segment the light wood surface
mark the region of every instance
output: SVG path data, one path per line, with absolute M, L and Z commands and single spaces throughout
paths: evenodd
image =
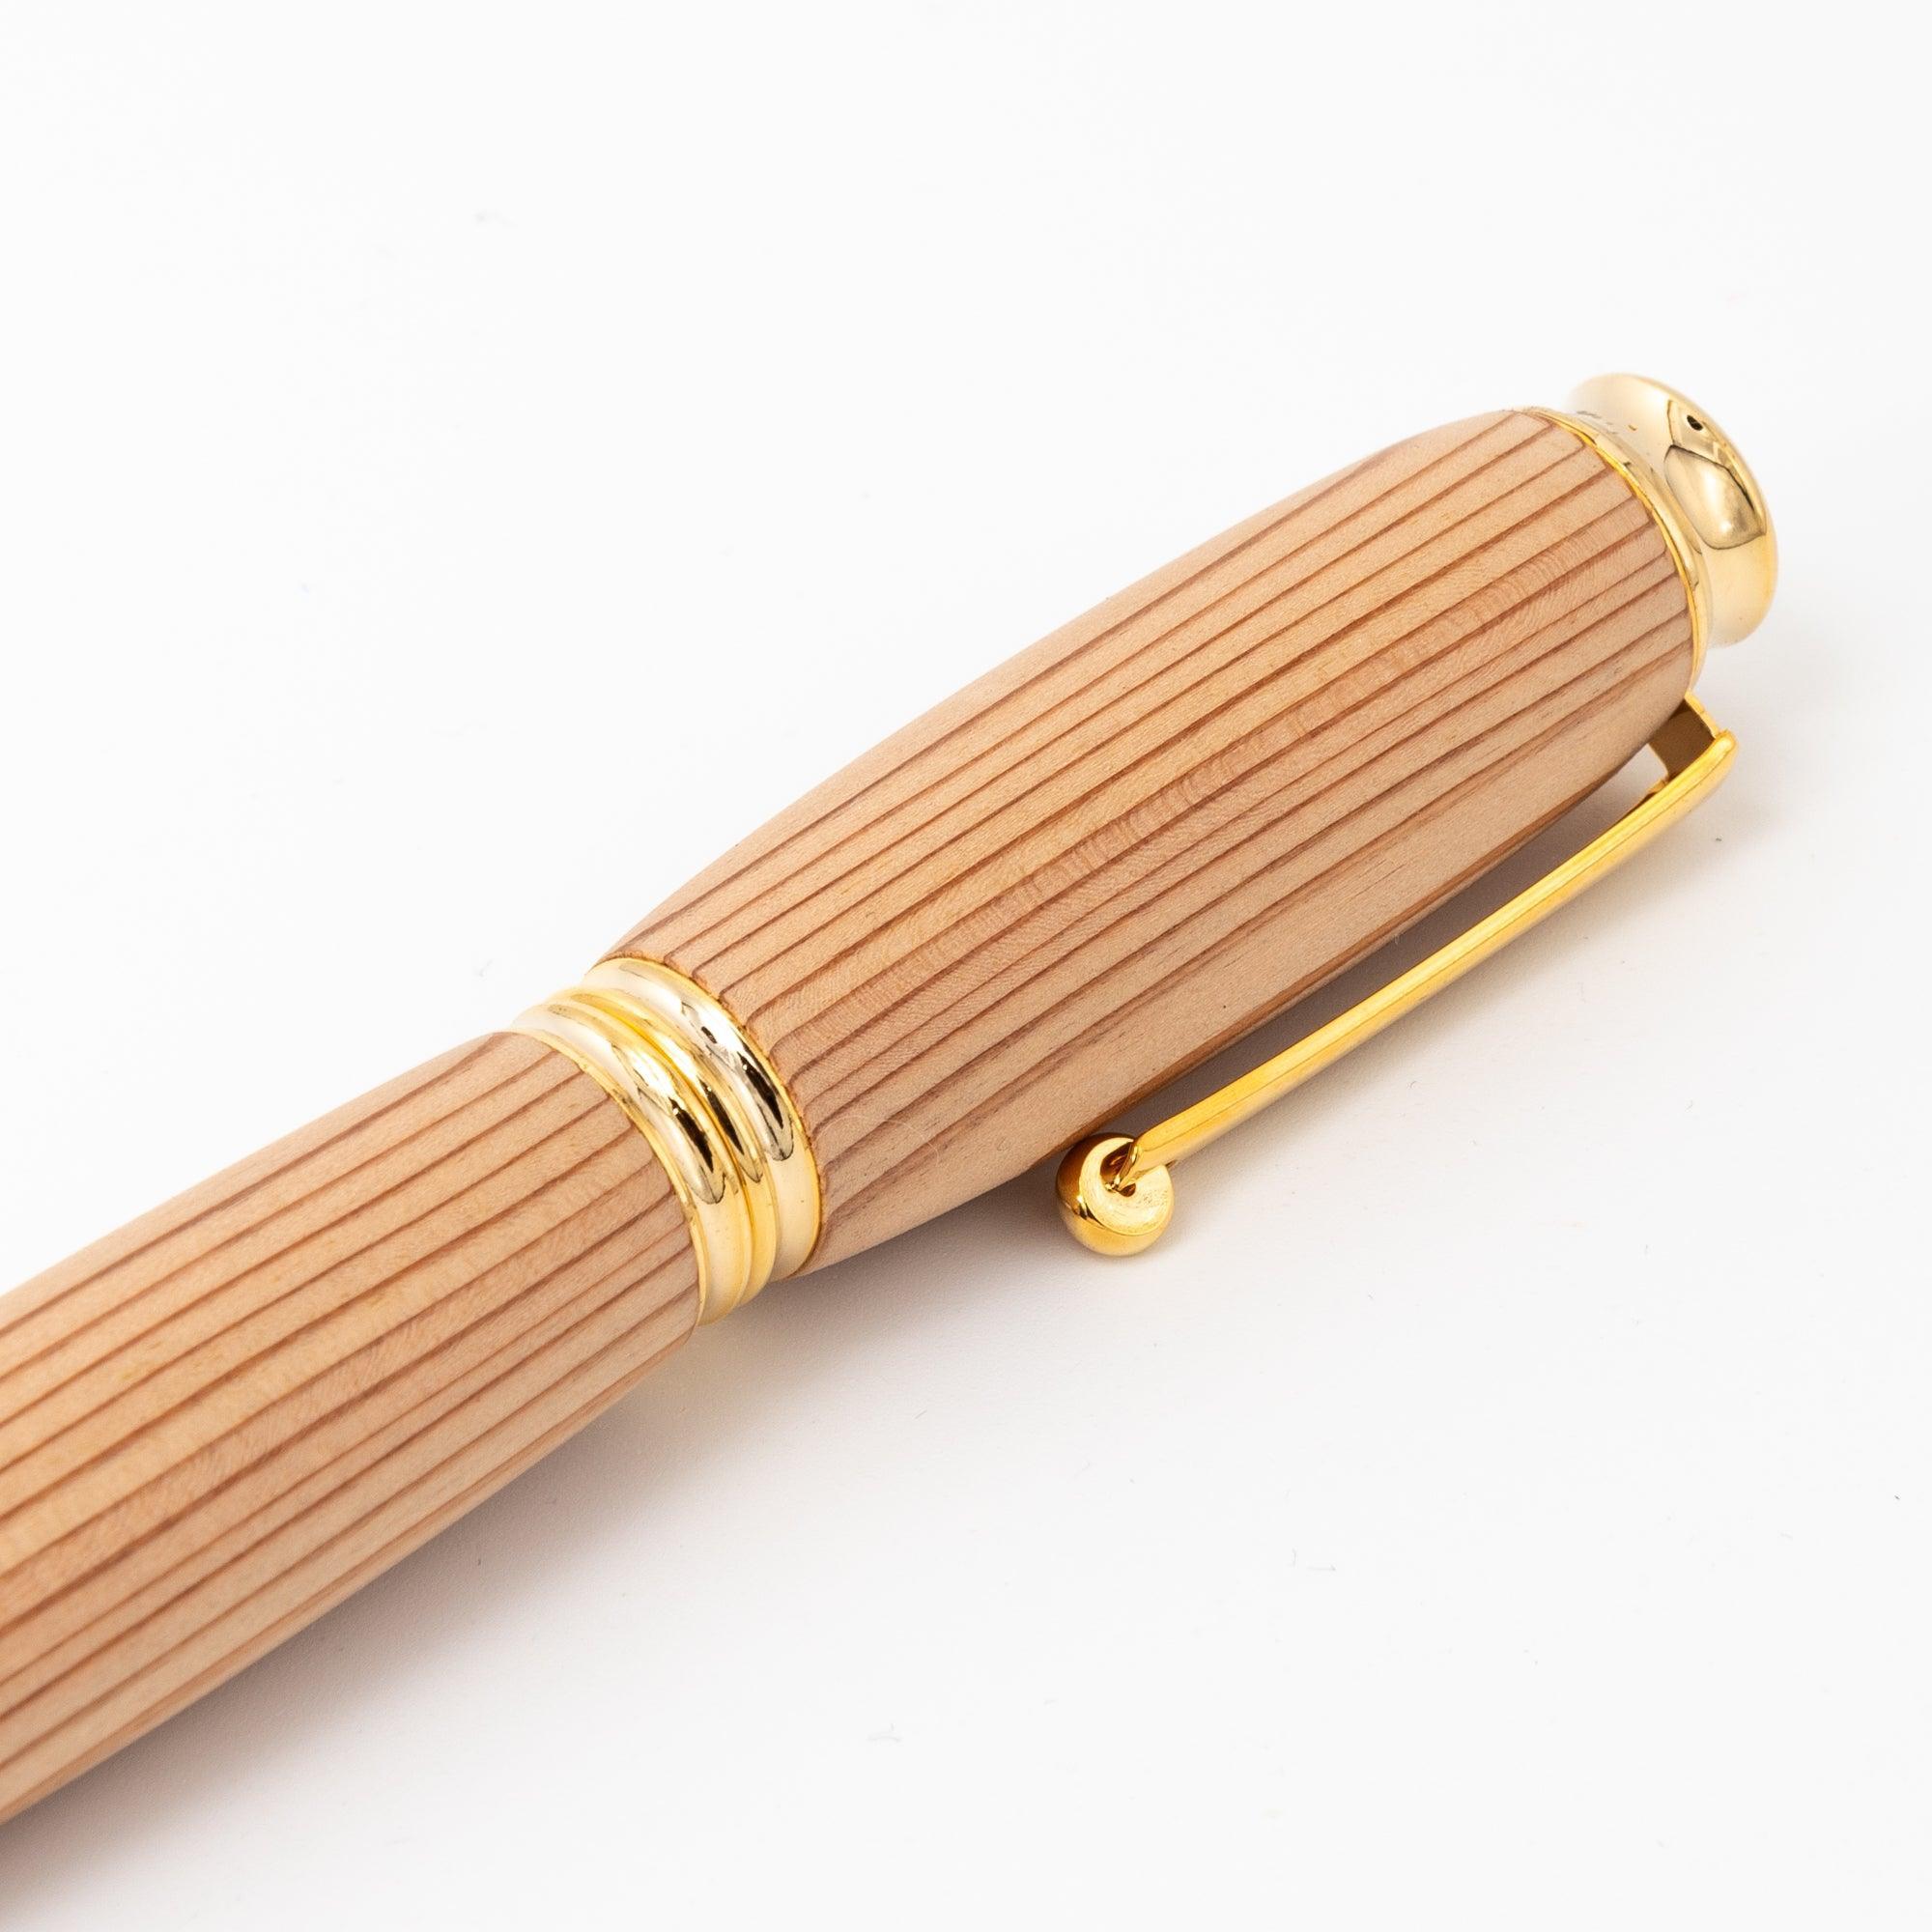
M 497 1035 L 453 1052 L 310 1125 L 0 1299 L 0 1816 L 25 1804 L 214 1685 L 394 1561 L 612 1402 L 690 1332 L 697 1311 L 695 1268 L 681 1209 L 637 1131 L 589 1078 L 535 1040 Z
M 1345 965 L 1501 856 L 1629 757 L 1682 696 L 1691 666 L 1687 604 L 1661 537 L 1625 484 L 1564 429 L 1501 412 L 1400 443 L 1221 536 L 1009 662 L 802 801 L 654 913 L 615 950 L 664 957 L 723 997 L 770 1052 L 807 1119 L 827 1186 L 820 1265 L 926 1218 L 1037 1161 Z M 698 1300 L 682 1212 L 642 1139 L 587 1075 L 530 1038 L 498 1035 L 457 1051 L 274 1146 L 0 1300 L 0 1814 L 53 1787 L 297 1630 L 616 1398 L 692 1329 Z
M 1684 695 L 1692 655 L 1686 599 L 1660 534 L 1629 488 L 1568 431 L 1526 413 L 1504 412 L 1455 424 L 1398 444 L 1236 527 L 1012 659 L 821 786 L 671 898 L 612 950 L 664 957 L 723 998 L 774 1057 L 810 1128 L 827 1183 L 822 1265 L 945 1209 L 1045 1157 L 1418 917 L 1621 765 Z

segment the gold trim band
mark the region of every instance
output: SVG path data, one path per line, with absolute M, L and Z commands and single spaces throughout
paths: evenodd
M 1764 494 L 1735 444 L 1707 412 L 1668 385 L 1633 375 L 1596 377 L 1577 389 L 1562 410 L 1531 410 L 1577 436 L 1623 478 L 1661 530 L 1685 587 L 1692 624 L 1691 684 L 1696 683 L 1709 643 L 1733 643 L 1752 632 L 1769 609 L 1776 579 L 1776 542 Z
M 1668 506 L 1668 496 L 1647 478 L 1634 460 L 1605 435 L 1578 418 L 1554 410 L 1535 408 L 1528 412 L 1571 432 L 1622 478 L 1658 527 L 1685 590 L 1691 625 L 1691 666 L 1689 682 L 1695 686 L 1707 653 L 1711 622 L 1711 597 L 1699 566 L 1697 554 Z
M 723 1006 L 693 981 L 661 962 L 619 956 L 600 962 L 579 983 L 522 1014 L 512 1028 L 558 1050 L 602 1086 L 643 1136 L 670 1179 L 692 1233 L 698 1273 L 700 1322 L 714 1321 L 754 1296 L 768 1281 L 794 1273 L 807 1263 L 818 1237 L 821 1216 L 820 1178 L 803 1122 L 775 1068 Z

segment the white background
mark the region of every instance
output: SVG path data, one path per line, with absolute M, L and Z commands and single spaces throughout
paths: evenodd
M 1664 376 L 1718 412 L 1768 487 L 1785 566 L 1771 620 L 1702 683 L 1743 746 L 1735 779 L 1694 820 L 1521 947 L 1185 1173 L 1176 1232 L 1142 1263 L 1109 1268 L 1062 1239 L 1038 1175 L 706 1332 L 613 1414 L 270 1659 L 0 1833 L 0 1918 L 9 1928 L 638 1925 L 1907 1926 L 1932 1913 L 1932 1339 L 1922 1253 L 1927 657 L 1922 109 L 1906 11 L 1523 6 L 116 7 L 14 4 L 0 17 L 0 1277 L 19 1277 L 318 1111 L 516 1011 L 769 810 L 972 674 L 1200 537 L 1387 440 L 1625 365 Z

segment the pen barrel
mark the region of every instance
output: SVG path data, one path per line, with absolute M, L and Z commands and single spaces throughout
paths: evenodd
M 613 1401 L 688 1334 L 698 1313 L 696 1271 L 684 1215 L 652 1153 L 602 1087 L 537 1040 L 498 1034 L 441 1057 L 200 1185 L 0 1299 L 0 1818 L 62 1782 L 254 1659 L 429 1536 Z
M 1693 678 L 1691 609 L 1670 545 L 1632 484 L 1572 429 L 1534 413 L 1505 411 L 1403 441 L 1248 520 L 1065 627 L 940 705 L 772 821 L 649 916 L 612 952 L 664 959 L 716 995 L 768 1053 L 809 1129 L 825 1190 L 817 1266 L 923 1221 L 1040 1160 L 1348 965 L 1491 866 L 1623 763 L 1672 710 Z

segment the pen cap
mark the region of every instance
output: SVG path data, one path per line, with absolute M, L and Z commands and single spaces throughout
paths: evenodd
M 1678 552 L 1711 643 L 1738 642 L 1757 627 L 1771 605 L 1776 579 L 1776 541 L 1763 493 L 1738 449 L 1710 414 L 1679 392 L 1651 379 L 1622 374 L 1594 378 L 1571 393 L 1562 412 L 1566 420 L 1597 440 L 1607 457 L 1626 466 Z
M 650 915 L 612 951 L 664 960 L 714 996 L 766 1053 L 810 1137 L 824 1192 L 814 1266 L 927 1218 L 1043 1159 L 1340 970 L 1493 864 L 1622 764 L 1672 712 L 1693 680 L 1706 639 L 1748 630 L 1771 594 L 1774 540 L 1756 485 L 1709 417 L 1662 386 L 1618 377 L 1587 385 L 1570 413 L 1507 410 L 1436 429 L 1378 452 L 1213 539 L 1011 659 L 810 794 Z

